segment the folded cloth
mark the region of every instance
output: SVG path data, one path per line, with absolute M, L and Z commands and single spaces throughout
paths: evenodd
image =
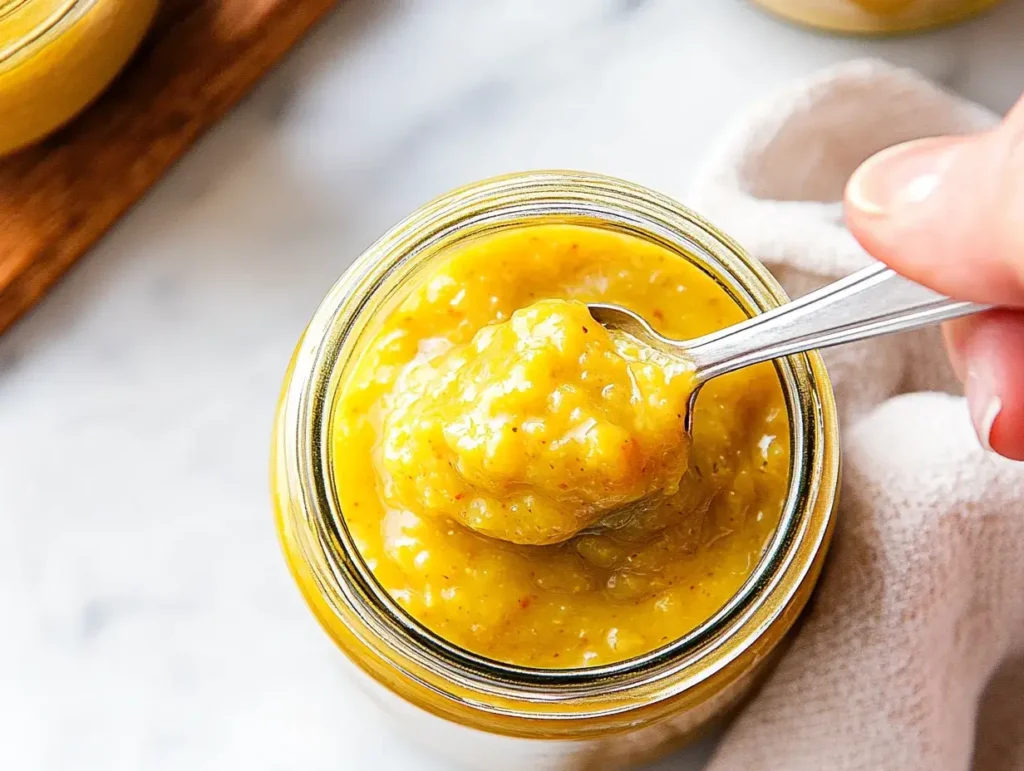
M 945 361 L 938 332 L 933 329 L 842 347 L 825 353 L 843 424 L 844 477 L 835 538 L 823 578 L 793 645 L 766 685 L 726 734 L 710 765 L 711 771 L 943 771 L 1024 769 L 1024 467 L 984 451 L 973 433 L 964 400 Z M 689 201 L 765 263 L 794 296 L 861 268 L 871 261 L 842 224 L 843 184 L 859 163 L 881 148 L 917 137 L 983 130 L 998 121 L 995 114 L 946 92 L 913 73 L 876 61 L 856 61 L 831 69 L 768 100 L 738 124 L 699 174 Z

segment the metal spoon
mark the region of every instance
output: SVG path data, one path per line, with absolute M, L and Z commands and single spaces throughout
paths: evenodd
M 655 332 L 642 317 L 620 306 L 607 304 L 588 304 L 593 319 L 610 329 L 618 330 L 653 348 L 669 355 L 686 358 L 695 366 L 696 383 L 685 418 L 685 428 L 691 435 L 695 401 L 701 386 L 712 378 L 761 362 L 814 349 L 824 348 L 897 332 L 915 329 L 985 310 L 989 307 L 948 298 L 903 277 L 880 263 L 857 272 L 795 301 L 720 331 L 689 341 L 669 339 Z

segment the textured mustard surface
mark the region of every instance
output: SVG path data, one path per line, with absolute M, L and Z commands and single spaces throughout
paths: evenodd
M 545 299 L 513 313 L 509 320 L 481 328 L 468 344 L 455 346 L 446 354 L 410 367 L 397 382 L 384 419 L 381 466 L 385 497 L 393 506 L 454 519 L 479 532 L 514 543 L 543 544 L 560 542 L 601 519 L 603 514 L 652 495 L 676 491 L 687 465 L 687 443 L 682 420 L 694 382 L 687 362 L 661 355 L 620 334 L 614 338 L 591 318 L 585 303 Z
M 693 629 L 725 605 L 751 573 L 778 523 L 789 478 L 789 429 L 782 391 L 774 367 L 763 364 L 710 382 L 698 397 L 692 446 L 683 434 L 680 420 L 693 380 L 687 367 L 608 333 L 590 318 L 583 303 L 604 300 L 636 310 L 664 334 L 684 339 L 698 336 L 743 319 L 742 311 L 716 283 L 687 261 L 656 245 L 602 229 L 567 226 L 525 226 L 461 245 L 418 281 L 401 304 L 372 328 L 341 391 L 334 417 L 333 460 L 344 517 L 363 555 L 379 582 L 411 616 L 450 641 L 484 656 L 529 667 L 575 667 L 614 662 L 657 648 Z M 613 527 L 564 539 L 620 504 L 659 492 L 655 502 L 610 520 Z

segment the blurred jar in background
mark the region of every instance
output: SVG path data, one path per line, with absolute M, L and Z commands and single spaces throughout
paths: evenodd
M 760 5 L 790 20 L 832 31 L 869 34 L 886 34 L 916 31 L 960 21 L 996 5 L 1000 0 L 754 0 Z
M 130 58 L 155 16 L 159 0 L 0 0 L 0 155 L 10 153 L 42 138 L 71 119 L 103 91 Z

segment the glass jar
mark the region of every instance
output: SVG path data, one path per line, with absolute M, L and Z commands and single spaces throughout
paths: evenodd
M 484 181 L 447 194 L 416 211 L 367 250 L 330 291 L 303 334 L 288 369 L 275 424 L 272 457 L 272 485 L 279 531 L 290 570 L 314 613 L 345 655 L 353 674 L 371 696 L 396 716 L 396 731 L 434 747 L 461 765 L 490 769 L 616 767 L 648 760 L 675 746 L 733 708 L 753 686 L 806 603 L 818 576 L 831 534 L 839 477 L 838 425 L 831 387 L 820 357 L 814 353 L 789 357 L 776 363 L 790 414 L 792 453 L 790 485 L 780 525 L 754 573 L 724 609 L 683 638 L 635 659 L 593 668 L 561 670 L 530 669 L 489 660 L 452 645 L 412 619 L 380 587 L 359 554 L 346 527 L 334 481 L 331 432 L 334 399 L 370 322 L 400 302 L 416 278 L 456 243 L 499 230 L 537 224 L 573 224 L 610 229 L 657 243 L 694 263 L 720 283 L 749 314 L 767 311 L 788 299 L 770 274 L 730 239 L 680 204 L 634 184 L 582 173 L 537 172 Z
M 911 32 L 961 21 L 990 8 L 1002 0 L 753 0 L 758 4 L 792 21 L 836 32 L 871 34 L 887 34 Z
M 0 157 L 39 140 L 71 119 L 101 93 L 123 67 L 142 39 L 156 14 L 159 0 L 0 0 Z

